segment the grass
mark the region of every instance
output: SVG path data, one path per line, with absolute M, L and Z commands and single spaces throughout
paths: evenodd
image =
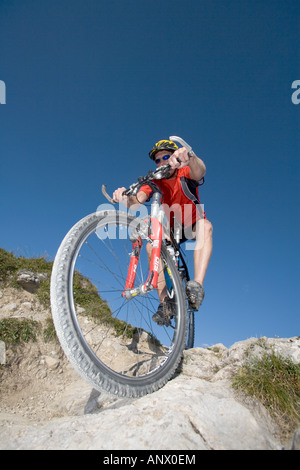
M 0 281 L 5 281 L 9 280 L 11 282 L 15 281 L 17 276 L 17 272 L 22 269 L 26 269 L 30 270 L 34 272 L 43 273 L 47 273 L 50 275 L 52 268 L 53 263 L 45 259 L 45 257 L 30 258 L 26 258 L 22 256 L 17 257 L 12 253 L 10 253 L 0 247 Z
M 237 374 L 233 379 L 233 386 L 237 391 L 241 391 L 252 397 L 258 399 L 268 410 L 280 427 L 283 432 L 288 432 L 295 429 L 300 424 L 300 364 L 296 364 L 291 360 L 280 355 L 273 351 L 269 354 L 265 352 L 261 358 L 255 357 L 250 358 L 246 364 L 240 368 Z
M 50 317 L 46 319 L 46 324 L 43 330 L 43 336 L 44 342 L 57 341 L 58 343 L 58 340 L 53 322 L 52 317 Z
M 53 263 L 54 262 L 47 261 L 45 257 L 30 258 L 26 258 L 22 256 L 17 257 L 12 253 L 10 253 L 0 247 L 0 282 L 8 283 L 12 287 L 20 289 L 22 288 L 16 281 L 18 272 L 22 269 L 27 269 L 36 273 L 46 273 L 49 277 L 40 283 L 39 288 L 36 295 L 42 304 L 48 307 L 50 306 L 50 279 Z
M 17 344 L 23 342 L 36 341 L 36 335 L 39 329 L 39 322 L 29 319 L 6 318 L 0 320 L 0 340 L 1 340 L 8 344 Z

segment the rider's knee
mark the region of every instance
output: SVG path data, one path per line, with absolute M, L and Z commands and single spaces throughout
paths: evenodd
M 212 239 L 212 235 L 213 229 L 212 223 L 208 220 L 206 219 L 202 219 L 197 223 L 196 238 L 196 245 L 195 249 L 200 251 L 203 247 L 206 241 Z
M 149 254 L 151 257 L 152 251 L 152 244 L 148 242 L 146 246 L 146 250 L 149 257 Z
M 212 237 L 213 231 L 213 226 L 211 222 L 209 220 L 205 219 L 204 220 L 204 236 L 206 239 Z

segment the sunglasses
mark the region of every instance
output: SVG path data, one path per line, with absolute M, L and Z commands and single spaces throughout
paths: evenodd
M 171 155 L 166 155 L 161 158 L 159 158 L 155 159 L 155 163 L 158 164 L 161 160 L 165 161 L 169 159 Z

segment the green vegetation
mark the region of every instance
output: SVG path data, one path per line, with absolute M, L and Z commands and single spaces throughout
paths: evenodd
M 44 329 L 43 330 L 43 338 L 45 342 L 56 341 L 58 342 L 58 338 L 57 338 L 55 329 L 52 317 L 50 317 L 46 319 L 46 325 Z
M 34 272 L 43 273 L 47 273 L 50 275 L 52 268 L 53 263 L 46 260 L 45 257 L 30 258 L 26 258 L 22 256 L 17 257 L 12 253 L 10 253 L 0 247 L 0 281 L 5 281 L 9 280 L 11 283 L 16 280 L 17 272 L 22 269 L 26 269 L 30 270 Z
M 8 344 L 16 344 L 22 342 L 36 341 L 36 334 L 39 328 L 39 322 L 29 319 L 7 318 L 0 320 L 0 340 L 1 340 Z
M 43 305 L 50 307 L 50 278 L 53 262 L 47 261 L 44 257 L 30 258 L 26 258 L 22 256 L 17 257 L 12 253 L 10 253 L 0 247 L 0 282 L 4 282 L 13 287 L 20 288 L 19 284 L 16 281 L 18 272 L 23 269 L 27 269 L 36 273 L 44 273 L 48 275 L 47 279 L 43 280 L 40 284 L 36 295 Z
M 233 379 L 233 385 L 236 390 L 244 392 L 252 397 L 256 398 L 266 407 L 277 422 L 283 432 L 287 432 L 300 424 L 300 364 L 295 363 L 289 359 L 277 354 L 274 351 L 270 354 L 264 353 L 261 358 L 254 357 L 250 358 L 246 364 L 240 368 L 237 374 Z

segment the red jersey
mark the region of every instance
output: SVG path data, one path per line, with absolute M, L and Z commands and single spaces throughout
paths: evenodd
M 204 210 L 202 208 L 199 197 L 198 190 L 199 185 L 203 184 L 204 180 L 196 181 L 189 177 L 190 169 L 187 165 L 183 168 L 176 170 L 175 174 L 170 179 L 164 178 L 160 180 L 153 180 L 153 182 L 161 191 L 163 195 L 162 203 L 166 215 L 172 228 L 173 224 L 173 217 L 175 217 L 183 226 L 188 227 L 194 224 L 198 220 L 202 218 L 206 218 Z M 152 190 L 148 185 L 144 185 L 139 189 L 144 192 L 151 198 Z

